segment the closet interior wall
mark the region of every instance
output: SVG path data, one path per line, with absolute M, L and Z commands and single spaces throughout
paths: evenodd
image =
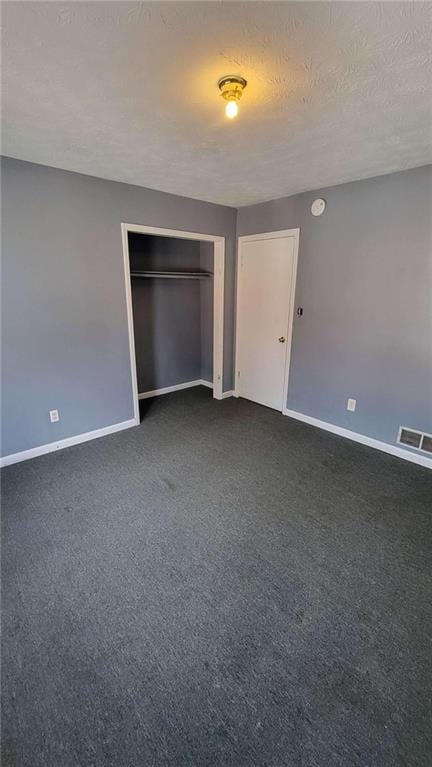
M 201 333 L 201 379 L 209 382 L 213 382 L 213 323 L 214 301 L 214 290 L 213 279 L 205 279 L 199 281 L 200 285 L 200 311 Z M 213 243 L 207 242 L 200 242 L 200 270 L 206 272 L 214 273 L 214 247 Z
M 202 379 L 213 383 L 213 279 L 209 277 L 198 279 L 137 278 L 132 276 L 131 282 L 138 392 L 142 393 Z M 202 272 L 213 273 L 213 244 L 204 242 L 152 235 L 129 233 L 130 273 L 146 271 L 175 272 Z

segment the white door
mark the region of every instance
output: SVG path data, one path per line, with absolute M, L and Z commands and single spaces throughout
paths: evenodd
M 239 238 L 239 258 L 237 304 L 237 316 L 236 389 L 239 396 L 281 411 L 284 407 L 288 382 L 289 355 L 291 343 L 292 311 L 294 296 L 298 241 L 298 229 L 288 236 L 265 235 L 243 238 Z

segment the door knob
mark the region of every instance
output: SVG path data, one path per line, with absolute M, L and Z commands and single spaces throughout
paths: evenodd
M 286 340 L 287 339 L 283 336 L 280 336 L 282 337 L 278 337 L 280 338 L 278 339 L 280 343 L 284 343 Z

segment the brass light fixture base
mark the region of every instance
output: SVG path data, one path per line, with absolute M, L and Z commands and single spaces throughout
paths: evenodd
M 239 76 L 223 76 L 218 82 L 218 86 L 224 99 L 228 101 L 239 101 L 244 89 L 247 85 L 247 81 L 243 78 Z

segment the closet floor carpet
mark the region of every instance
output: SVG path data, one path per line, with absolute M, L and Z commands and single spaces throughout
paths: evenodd
M 146 413 L 139 427 L 3 469 L 3 765 L 18 767 L 224 767 L 430 767 L 432 755 L 431 712 L 432 474 L 427 470 L 306 425 L 244 400 L 214 401 L 206 388 L 183 391 L 145 402 Z

